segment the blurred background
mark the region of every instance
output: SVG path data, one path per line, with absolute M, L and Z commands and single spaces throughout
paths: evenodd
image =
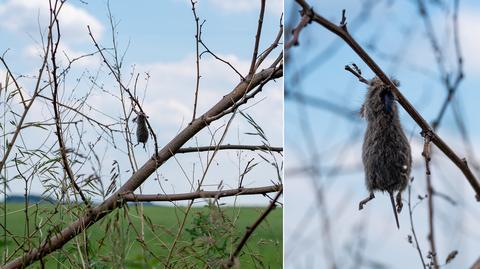
M 403 109 L 399 109 L 402 124 L 412 147 L 413 163 L 411 190 L 403 193 L 404 206 L 400 216 L 400 230 L 397 230 L 388 195 L 380 193 L 361 211 L 357 210 L 359 201 L 368 196 L 364 182 L 361 149 L 366 123 L 358 114 L 366 93 L 366 86 L 343 68 L 353 62 L 360 68 L 364 77 L 370 79 L 375 75 L 344 41 L 313 21 L 300 32 L 299 45 L 286 50 L 285 117 L 286 178 L 284 235 L 285 239 L 285 268 L 423 268 L 418 250 L 427 264 L 430 246 L 427 238 L 429 227 L 425 164 L 422 154 L 423 142 L 419 127 Z M 400 90 L 426 120 L 437 125 L 437 132 L 458 155 L 467 159 L 469 166 L 478 179 L 480 174 L 477 156 L 480 149 L 480 125 L 478 120 L 480 93 L 480 56 L 478 49 L 480 42 L 480 2 L 448 0 L 414 1 L 377 0 L 339 1 L 307 1 L 317 13 L 338 25 L 345 8 L 348 31 L 386 73 L 400 81 Z M 480 209 L 473 190 L 460 170 L 432 144 L 431 179 L 435 194 L 433 198 L 435 234 L 438 261 L 442 268 L 469 268 L 480 256 Z M 301 8 L 294 0 L 287 0 L 285 4 L 286 42 L 292 38 L 292 31 L 300 21 Z M 409 199 L 413 225 L 418 241 L 418 249 L 413 237 L 409 211 Z M 445 266 L 447 256 L 455 250 L 459 253 Z M 446 101 L 450 91 L 451 101 Z

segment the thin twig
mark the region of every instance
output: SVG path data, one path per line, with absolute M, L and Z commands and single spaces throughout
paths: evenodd
M 256 67 L 255 69 L 257 58 L 262 29 L 264 16 L 265 10 L 266 0 L 261 0 L 261 4 L 259 16 L 257 26 L 257 30 L 255 38 L 255 42 L 251 63 L 250 68 L 248 74 L 248 75 L 252 75 L 255 73 Z
M 62 131 L 60 113 L 57 104 L 59 83 L 58 82 L 57 71 L 58 67 L 56 61 L 57 54 L 57 50 L 59 46 L 61 35 L 60 31 L 60 27 L 58 19 L 56 15 L 62 7 L 63 3 L 62 1 L 59 6 L 56 10 L 57 1 L 54 8 L 50 0 L 50 26 L 48 39 L 50 43 L 50 55 L 52 64 L 52 68 L 51 72 L 53 83 L 52 96 L 53 102 L 52 102 L 54 111 L 56 127 L 56 133 L 63 165 L 66 173 L 74 189 L 80 196 L 82 200 L 89 209 L 90 207 L 90 203 L 87 199 L 80 187 L 77 183 L 73 172 L 70 166 L 66 153 L 66 149 L 64 141 L 62 136 L 63 132 Z M 54 25 L 56 32 L 56 39 L 54 44 L 53 29 Z
M 350 72 L 351 73 L 356 77 L 357 77 L 359 81 L 367 85 L 369 85 L 369 81 L 366 79 L 358 72 L 348 65 L 345 65 L 345 70 Z
M 196 113 L 198 96 L 200 80 L 201 77 L 200 72 L 200 63 L 199 44 L 201 39 L 200 34 L 201 34 L 199 22 L 199 18 L 196 13 L 195 4 L 197 3 L 192 0 L 191 0 L 192 10 L 195 21 L 196 29 L 195 39 L 196 51 L 196 85 L 194 99 L 194 103 L 192 121 L 195 119 Z
M 415 241 L 415 245 L 421 261 L 423 268 L 426 269 L 426 266 L 420 246 L 418 240 L 414 226 L 413 219 L 413 210 L 411 204 L 411 187 L 409 184 L 408 189 L 408 203 L 409 215 L 411 230 Z
M 279 30 L 277 33 L 277 35 L 271 45 L 259 55 L 255 66 L 255 70 L 259 70 L 258 69 L 263 62 L 270 54 L 275 48 L 277 48 L 281 40 L 281 38 L 283 35 L 283 25 L 281 21 L 280 20 L 280 25 Z
M 309 23 L 311 22 L 311 15 L 310 15 L 307 13 L 303 15 L 300 21 L 296 27 L 294 29 L 292 34 L 293 36 L 291 40 L 285 44 L 285 49 L 288 49 L 292 47 L 293 46 L 298 46 L 299 44 L 299 38 L 301 30 Z M 307 12 L 312 12 L 312 10 L 308 10 Z
M 170 261 L 173 256 L 172 256 L 177 243 L 184 229 L 188 215 L 194 203 L 194 199 L 191 199 L 188 205 L 186 212 L 175 237 L 166 259 L 165 266 L 166 268 L 170 268 Z M 207 165 L 203 173 L 201 178 L 198 183 L 197 191 L 200 191 L 208 171 L 212 164 L 214 159 L 218 152 L 218 150 L 214 150 L 212 155 L 208 161 Z M 225 128 L 219 141 L 215 146 L 217 147 L 221 145 L 225 138 L 229 129 L 234 118 L 235 114 L 233 114 L 230 118 Z
M 459 38 L 458 19 L 459 0 L 454 0 L 454 10 L 452 18 L 453 24 L 453 29 L 455 52 L 457 60 L 457 71 L 453 80 L 450 79 L 450 75 L 445 68 L 445 62 L 442 50 L 434 31 L 428 12 L 427 8 L 423 0 L 417 0 L 420 15 L 425 25 L 427 35 L 434 53 L 437 64 L 440 74 L 440 78 L 447 92 L 447 95 L 435 119 L 432 123 L 432 127 L 435 131 L 437 129 L 446 111 L 446 109 L 453 99 L 454 96 L 458 89 L 460 84 L 464 77 L 463 68 L 463 60 Z
M 48 42 L 45 54 L 42 61 L 42 65 L 38 72 L 36 83 L 34 88 L 34 92 L 23 112 L 17 125 L 13 136 L 9 139 L 9 143 L 0 163 L 0 174 L 5 166 L 6 168 L 6 161 L 10 154 L 13 148 L 22 128 L 25 119 L 36 98 L 40 93 L 42 89 L 40 88 L 40 84 L 42 80 L 42 77 L 47 65 L 48 59 L 50 42 Z
M 115 129 L 113 129 L 110 127 L 116 124 L 104 124 L 85 114 L 78 109 L 62 103 L 57 101 L 57 105 L 65 108 L 72 111 L 86 119 L 89 122 L 94 123 L 103 129 L 104 128 L 110 131 L 111 132 L 120 132 L 122 131 Z M 46 100 L 54 102 L 53 101 L 53 99 L 47 96 L 45 96 L 40 94 L 37 96 Z
M 434 190 L 431 181 L 431 174 L 430 165 L 431 157 L 430 150 L 431 152 L 430 141 L 431 134 L 424 134 L 425 139 L 424 146 L 422 154 L 425 160 L 425 166 L 427 187 L 428 197 L 428 206 L 429 228 L 429 232 L 428 239 L 430 243 L 430 255 L 432 263 L 434 269 L 438 269 L 439 267 L 436 248 L 434 233 L 434 217 L 433 196 Z
M 22 91 L 22 89 L 17 81 L 14 76 L 4 59 L 4 56 L 2 56 L 1 58 L 0 56 L 0 60 L 6 69 L 7 73 L 7 77 L 8 75 L 13 81 L 21 98 L 21 102 L 24 107 L 24 109 L 27 109 L 27 105 L 24 97 Z M 0 88 L 0 93 L 1 91 L 1 86 Z M 7 84 L 6 87 L 8 86 Z
M 255 230 L 264 220 L 268 215 L 276 206 L 277 201 L 282 194 L 283 192 L 283 188 L 280 188 L 278 192 L 271 202 L 269 206 L 259 217 L 253 224 L 254 225 L 246 227 L 246 230 L 244 235 L 237 246 L 235 250 L 230 256 L 228 263 L 225 266 L 225 268 L 230 268 L 235 264 L 235 260 L 239 255 L 242 249 L 248 240 Z
M 103 60 L 106 65 L 110 70 L 114 76 L 117 82 L 124 91 L 128 94 L 130 98 L 135 104 L 139 109 L 140 111 L 141 112 L 146 114 L 142 108 L 142 107 L 139 102 L 127 87 L 124 86 L 121 80 L 118 76 L 114 69 L 108 61 L 99 45 L 93 35 L 91 31 L 90 26 L 87 26 L 89 34 L 89 35 L 94 43 L 94 44 L 101 56 Z M 159 150 L 156 133 L 154 131 L 148 119 L 146 119 L 147 126 L 153 138 L 154 142 L 155 150 L 154 159 L 156 159 L 156 155 L 157 155 Z
M 200 54 L 200 58 L 204 53 L 207 53 L 211 55 L 217 60 L 225 64 L 231 68 L 237 75 L 239 75 L 242 81 L 246 80 L 246 78 L 233 66 L 230 62 L 223 59 L 217 55 L 207 47 L 203 40 L 200 40 L 200 44 L 202 45 L 205 50 Z

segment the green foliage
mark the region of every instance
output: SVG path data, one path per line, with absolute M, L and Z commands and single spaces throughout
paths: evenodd
M 142 225 L 139 206 L 130 205 L 116 210 L 68 243 L 63 249 L 50 255 L 44 260 L 47 268 L 82 268 L 82 263 L 89 264 L 91 268 L 164 268 L 164 264 L 186 210 L 185 207 L 144 206 L 143 239 L 142 238 Z M 171 260 L 173 268 L 216 268 L 229 257 L 243 235 L 246 228 L 252 224 L 265 209 L 249 207 L 219 207 L 210 205 L 203 207 L 193 207 L 188 215 L 184 231 L 179 239 Z M 282 209 L 275 209 L 258 228 L 244 248 L 240 257 L 241 268 L 282 268 Z M 35 233 L 24 246 L 34 247 L 52 231 L 57 231 L 67 225 L 79 214 L 78 209 L 69 209 L 59 206 L 42 204 L 38 206 L 34 205 L 29 208 L 29 234 Z M 4 242 L 4 229 L 0 227 L 0 251 L 2 257 L 6 246 L 10 256 L 18 247 L 17 242 L 21 244 L 25 234 L 26 223 L 23 203 L 7 203 L 7 229 L 11 234 L 7 235 L 7 242 Z M 14 256 L 18 256 L 24 252 L 20 249 Z M 39 267 L 41 263 L 37 262 L 32 268 Z M 48 217 L 54 212 L 54 217 Z
M 191 228 L 185 229 L 190 236 L 190 247 L 200 256 L 202 261 L 212 268 L 219 268 L 229 258 L 231 246 L 237 243 L 238 236 L 237 236 L 234 223 L 226 216 L 221 208 L 213 205 L 208 205 L 209 210 L 205 212 L 204 211 L 196 212 Z

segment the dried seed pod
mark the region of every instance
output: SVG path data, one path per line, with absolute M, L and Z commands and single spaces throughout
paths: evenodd
M 143 112 L 139 112 L 138 111 L 137 116 L 134 120 L 137 124 L 136 137 L 137 135 L 137 143 L 143 143 L 145 149 L 145 145 L 148 140 L 149 136 L 146 120 L 149 117 L 147 116 Z
M 399 229 L 399 224 L 397 212 L 400 213 L 402 206 L 401 193 L 407 187 L 410 176 L 412 162 L 410 145 L 406 136 L 401 126 L 397 106 L 393 95 L 388 86 L 383 83 L 378 77 L 374 77 L 370 82 L 366 98 L 361 110 L 361 114 L 366 118 L 368 124 L 366 129 L 362 151 L 362 159 L 364 167 L 366 185 L 370 195 L 359 203 L 360 211 L 366 203 L 375 197 L 373 192 L 377 191 L 388 192 L 389 194 L 395 216 L 397 226 Z M 397 192 L 396 201 L 396 205 L 393 197 L 395 192 Z M 398 85 L 397 81 L 393 82 Z

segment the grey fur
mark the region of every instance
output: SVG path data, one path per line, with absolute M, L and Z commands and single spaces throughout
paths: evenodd
M 401 126 L 397 106 L 389 89 L 378 77 L 374 77 L 370 82 L 366 98 L 361 110 L 361 114 L 365 117 L 368 123 L 364 139 L 362 150 L 362 160 L 364 165 L 366 186 L 371 195 L 360 202 L 359 209 L 362 209 L 364 204 L 374 198 L 374 191 L 388 192 L 390 196 L 398 228 L 399 226 L 397 212 L 399 213 L 402 207 L 401 194 L 407 186 L 409 181 L 412 162 L 410 145 L 406 136 Z M 397 207 L 393 198 L 394 192 L 398 192 L 396 199 L 397 201 Z M 391 97 L 391 102 L 386 101 Z M 395 80 L 394 83 L 399 84 Z
M 134 120 L 137 124 L 136 137 L 137 135 L 137 143 L 143 143 L 145 149 L 145 143 L 148 141 L 149 135 L 147 126 L 146 121 L 147 116 L 142 112 L 139 112 Z

